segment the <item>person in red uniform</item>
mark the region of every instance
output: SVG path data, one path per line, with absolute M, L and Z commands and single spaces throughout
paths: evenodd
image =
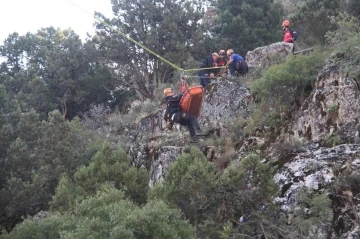
M 284 33 L 284 42 L 290 43 L 294 43 L 294 42 L 297 38 L 297 32 L 290 28 L 290 21 L 288 20 L 284 20 L 282 24 L 282 29 Z

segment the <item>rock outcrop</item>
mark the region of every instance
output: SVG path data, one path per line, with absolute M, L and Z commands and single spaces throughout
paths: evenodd
M 264 65 L 268 65 L 271 60 L 275 58 L 284 58 L 288 55 L 292 53 L 292 50 L 294 46 L 292 43 L 280 42 L 278 42 L 267 46 L 259 47 L 247 53 L 245 58 L 248 64 L 250 70 L 255 69 L 260 66 L 260 64 Z
M 350 237 L 356 235 L 360 235 L 359 227 L 359 221 L 351 218 L 359 218 L 360 206 L 360 191 L 348 185 L 347 190 L 339 190 L 338 195 L 335 195 L 334 190 L 329 190 L 335 182 L 346 173 L 349 178 L 360 178 L 360 144 L 344 144 L 329 148 L 320 147 L 319 142 L 314 142 L 304 147 L 298 148 L 292 152 L 292 158 L 279 169 L 278 173 L 274 176 L 274 180 L 280 185 L 281 193 L 280 197 L 275 200 L 281 202 L 283 212 L 288 213 L 294 213 L 293 209 L 297 206 L 298 196 L 299 192 L 305 188 L 322 193 L 327 191 L 332 200 L 335 213 L 333 221 L 336 234 L 341 234 L 345 232 L 344 237 L 336 237 L 334 233 L 333 238 L 360 238 L 358 237 Z
M 260 150 L 268 153 L 266 158 L 280 167 L 274 179 L 281 187 L 281 195 L 275 200 L 281 203 L 283 212 L 289 213 L 298 201 L 297 195 L 302 189 L 307 188 L 322 193 L 332 187 L 336 181 L 346 173 L 360 182 L 360 91 L 355 81 L 341 74 L 336 65 L 327 64 L 318 76 L 312 94 L 308 97 L 293 116 L 292 120 L 289 125 L 290 130 L 285 132 L 286 137 L 279 137 L 277 142 L 283 152 L 276 152 L 276 147 L 263 149 L 268 146 L 263 135 L 254 135 L 243 140 L 231 159 L 240 160 L 247 152 Z M 145 167 L 149 170 L 150 186 L 162 181 L 168 168 L 180 154 L 188 149 L 187 128 L 181 127 L 168 131 L 162 119 L 163 109 L 162 109 L 142 119 L 138 124 L 139 135 L 130 148 L 129 152 L 135 165 Z M 223 137 L 228 133 L 229 129 L 227 124 L 237 118 L 247 116 L 253 99 L 249 89 L 241 83 L 241 79 L 229 79 L 217 79 L 206 88 L 200 123 L 203 129 L 211 129 L 218 137 Z M 360 198 L 360 190 L 338 191 L 344 196 L 340 204 L 337 195 L 331 195 L 334 208 L 333 224 L 334 228 L 331 238 L 359 238 Z M 247 53 L 246 57 L 249 67 L 253 70 L 261 65 L 266 65 L 276 57 L 283 58 L 292 52 L 293 45 L 282 42 L 259 48 Z M 202 146 L 201 149 L 210 161 L 222 156 L 211 146 Z M 337 237 L 340 233 L 344 236 Z M 326 148 L 324 142 L 328 143 Z
M 140 120 L 138 124 L 138 132 L 137 139 L 129 148 L 128 153 L 132 158 L 134 165 L 147 168 L 149 171 L 150 185 L 162 181 L 163 177 L 169 166 L 184 149 L 188 147 L 188 131 L 186 127 L 177 125 L 170 131 L 165 127 L 166 125 L 162 118 L 164 109 L 161 109 L 156 112 Z M 245 117 L 248 113 L 248 106 L 252 101 L 252 97 L 249 90 L 241 84 L 239 79 L 232 81 L 225 79 L 216 79 L 205 90 L 201 116 L 199 120 L 202 129 L 209 130 L 213 133 L 219 136 L 228 132 L 227 123 L 233 119 L 240 116 Z M 215 153 L 214 147 L 204 145 L 201 149 L 209 160 L 213 160 Z
M 206 90 L 201 114 L 200 123 L 203 128 L 209 129 L 220 128 L 220 130 L 224 130 L 224 122 L 241 117 L 247 117 L 249 109 L 249 105 L 252 101 L 252 96 L 248 88 L 244 87 L 240 82 L 240 79 L 236 79 L 235 81 L 230 81 L 226 79 L 218 79 L 208 86 Z
M 328 138 L 332 136 L 338 136 L 340 141 L 351 143 L 358 142 L 359 136 L 360 108 L 360 92 L 355 81 L 344 76 L 339 72 L 338 67 L 331 65 L 327 65 L 318 76 L 313 92 L 300 108 L 291 125 L 293 137 L 296 139 L 306 139 L 310 142 Z

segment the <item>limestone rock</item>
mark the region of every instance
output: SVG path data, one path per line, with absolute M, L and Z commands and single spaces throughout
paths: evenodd
M 292 43 L 280 42 L 278 42 L 267 46 L 259 47 L 247 53 L 245 58 L 247 62 L 250 69 L 257 68 L 261 64 L 267 65 L 269 63 L 270 59 L 278 57 L 285 58 L 287 55 L 292 53 L 293 45 Z
M 241 85 L 240 79 L 236 79 L 235 82 L 224 79 L 218 79 L 208 86 L 205 95 L 200 118 L 200 123 L 203 128 L 208 129 L 219 128 L 220 130 L 224 129 L 224 122 L 229 121 L 236 118 L 241 116 L 245 118 L 248 114 L 248 108 L 253 99 L 249 89 Z
M 152 186 L 156 183 L 162 182 L 165 176 L 165 172 L 167 172 L 170 166 L 175 160 L 182 152 L 183 151 L 183 147 L 170 146 L 166 146 L 159 148 L 156 153 L 157 155 L 156 160 L 151 166 L 149 173 L 150 178 L 149 183 L 150 186 Z
M 292 208 L 296 207 L 299 192 L 304 188 L 306 188 L 321 192 L 325 189 L 328 189 L 336 180 L 340 172 L 346 169 L 351 171 L 351 173 L 359 173 L 360 151 L 360 144 L 344 144 L 329 148 L 320 147 L 318 143 L 314 143 L 306 146 L 294 154 L 293 158 L 282 167 L 274 177 L 275 182 L 280 185 L 281 192 L 281 196 L 275 200 L 282 204 L 282 210 L 289 213 Z M 334 227 L 339 227 L 338 232 L 347 232 L 356 225 L 353 220 L 349 219 L 349 215 L 357 217 L 356 213 L 360 211 L 360 202 L 356 199 L 360 196 L 358 192 L 344 191 L 342 198 L 342 208 L 337 209 L 338 213 L 334 218 Z M 348 235 L 357 235 L 358 231 L 353 231 Z M 354 238 L 352 237 L 344 237 L 347 238 Z
M 354 80 L 345 77 L 340 74 L 337 67 L 332 65 L 327 65 L 318 76 L 315 87 L 312 94 L 303 104 L 294 119 L 291 127 L 294 137 L 298 139 L 303 137 L 310 141 L 323 139 L 335 134 L 339 135 L 342 140 L 346 142 L 357 142 L 359 136 L 358 126 L 360 118 L 360 92 Z

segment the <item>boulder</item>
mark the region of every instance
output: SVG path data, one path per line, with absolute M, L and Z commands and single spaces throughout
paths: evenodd
M 292 50 L 294 46 L 292 43 L 281 42 L 277 42 L 267 46 L 259 47 L 255 49 L 252 51 L 247 52 L 245 59 L 246 59 L 248 65 L 250 70 L 258 68 L 261 65 L 268 65 L 268 64 L 271 60 L 271 59 L 280 57 L 281 58 L 285 58 L 287 55 L 292 53 Z

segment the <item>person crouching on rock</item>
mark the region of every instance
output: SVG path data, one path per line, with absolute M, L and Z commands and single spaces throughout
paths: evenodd
M 211 83 L 211 79 L 214 79 L 216 74 L 220 72 L 220 68 L 218 68 L 218 62 L 219 54 L 215 52 L 211 55 L 206 57 L 201 63 L 199 67 L 201 70 L 198 71 L 199 81 L 200 79 L 200 85 L 203 87 L 205 87 Z
M 229 59 L 226 65 L 229 69 L 231 75 L 234 76 L 244 75 L 244 74 L 248 73 L 248 66 L 244 58 L 241 56 L 237 54 L 236 55 L 232 49 L 228 49 L 227 51 L 227 55 Z
M 175 122 L 181 124 L 179 125 L 187 126 L 188 129 L 191 137 L 191 142 L 198 142 L 198 140 L 197 136 L 202 136 L 206 135 L 200 128 L 198 121 L 196 117 L 188 113 L 182 112 L 181 108 L 180 107 L 180 101 L 183 96 L 183 93 L 177 94 L 179 95 L 174 95 L 173 89 L 169 88 L 165 88 L 164 91 L 165 100 L 167 104 L 166 111 L 165 110 L 164 120 L 169 123 L 168 127 L 170 130 Z

